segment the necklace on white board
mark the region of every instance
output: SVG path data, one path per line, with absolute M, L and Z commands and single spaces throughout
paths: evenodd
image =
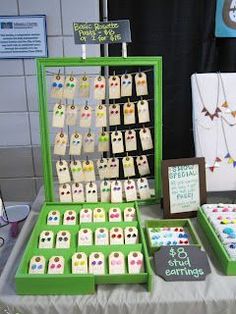
M 226 109 L 225 110 L 224 112 L 230 114 L 235 118 L 236 118 L 236 110 L 232 110 L 231 106 L 230 106 L 228 101 L 227 99 L 225 86 L 222 74 L 219 71 L 219 76 L 221 84 L 224 97 L 224 101 L 222 105 L 221 106 Z
M 236 166 L 236 159 L 234 158 L 233 157 L 231 153 L 232 153 L 230 149 L 229 150 L 229 145 L 226 134 L 225 129 L 224 122 L 228 124 L 230 127 L 234 127 L 236 124 L 236 123 L 232 125 L 232 124 L 230 125 L 226 119 L 222 117 L 221 118 L 221 123 L 222 127 L 223 135 L 224 140 L 227 151 L 227 152 L 224 158 L 227 159 L 228 159 L 228 164 L 232 164 L 234 169 Z

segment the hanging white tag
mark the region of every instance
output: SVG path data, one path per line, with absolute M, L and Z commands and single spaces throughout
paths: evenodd
M 45 264 L 46 266 L 45 257 L 43 256 L 33 256 L 30 261 L 29 270 L 28 269 L 29 274 L 44 274 L 45 272 Z
M 51 88 L 50 97 L 54 98 L 58 98 L 59 99 L 63 98 L 64 80 L 64 76 L 57 74 L 59 75 L 54 75 L 51 82 Z
M 85 188 L 86 194 L 85 192 L 86 196 L 86 202 L 98 202 L 97 187 L 96 183 L 94 182 L 90 182 L 86 184 Z
M 70 167 L 72 175 L 73 181 L 76 182 L 80 182 L 84 181 L 84 177 L 82 167 L 81 161 L 79 160 L 74 160 L 70 162 Z
M 95 77 L 94 82 L 94 99 L 102 100 L 105 99 L 105 77 L 101 76 L 97 76 L 99 77 Z
M 121 77 L 121 97 L 127 97 L 132 96 L 132 75 L 130 74 L 123 74 Z
M 66 160 L 60 160 L 56 162 L 56 168 L 59 184 L 68 183 L 71 181 L 69 170 L 68 164 Z
M 111 134 L 112 151 L 113 154 L 122 153 L 124 152 L 124 148 L 122 132 L 120 131 L 113 131 Z
M 94 252 L 90 254 L 89 259 L 89 273 L 91 273 L 97 275 L 104 275 L 105 273 L 105 264 L 104 257 L 103 253 L 99 252 Z
M 49 259 L 48 268 L 48 274 L 63 274 L 64 272 L 64 257 L 62 256 L 53 256 Z
M 95 245 L 109 245 L 109 242 L 108 229 L 104 228 L 98 228 L 97 230 L 96 228 L 95 235 Z
M 62 128 L 64 127 L 65 117 L 65 105 L 60 104 L 56 103 L 54 106 L 53 113 L 52 126 L 55 127 Z
M 124 186 L 126 201 L 133 201 L 137 200 L 137 194 L 135 182 L 136 181 L 132 180 L 128 179 L 130 180 L 125 180 L 124 182 Z
M 86 105 L 84 106 L 80 109 L 80 127 L 87 128 L 89 128 L 91 126 L 92 116 L 92 108 L 90 106 Z
M 106 127 L 107 123 L 107 117 L 106 110 L 106 106 L 102 104 L 98 104 L 100 105 L 97 105 L 96 110 L 96 127 Z
M 92 245 L 93 243 L 93 239 L 92 230 L 88 228 L 83 228 L 79 230 L 78 235 L 78 246 L 83 246 Z
M 70 144 L 69 155 L 81 155 L 82 145 L 82 135 L 77 132 L 73 132 L 75 133 L 72 133 L 70 140 Z
M 111 183 L 111 202 L 113 203 L 117 203 L 122 202 L 123 199 L 122 194 L 122 185 L 121 181 L 116 180 Z
M 131 227 L 126 227 L 124 231 L 125 243 L 126 244 L 138 244 L 139 241 L 138 232 L 137 228 L 132 226 L 133 227 L 129 226 Z
M 124 221 L 128 222 L 129 221 L 135 221 L 136 219 L 136 211 L 134 207 L 126 207 L 124 210 Z
M 124 240 L 123 229 L 119 227 L 114 227 L 110 229 L 110 245 L 116 245 L 120 244 L 120 245 L 124 244 Z
M 54 240 L 54 235 L 53 231 L 43 231 L 40 233 L 39 244 L 39 248 L 42 249 L 51 249 L 53 248 Z
M 77 214 L 76 214 L 75 210 L 73 210 L 69 209 L 71 210 L 66 210 L 63 217 L 63 225 L 76 225 L 77 221 L 76 221 L 77 219 L 76 218 Z
M 101 181 L 100 188 L 101 202 L 111 202 L 111 185 L 110 181 L 104 180 L 105 181 Z
M 76 252 L 78 253 L 73 254 L 72 259 L 72 274 L 87 274 L 88 272 L 88 266 L 87 257 L 85 253 L 81 252 Z
M 124 274 L 125 272 L 125 260 L 124 256 L 122 252 L 112 252 L 109 256 L 109 274 Z
M 54 144 L 54 154 L 57 155 L 65 155 L 66 151 L 67 139 L 67 134 L 63 133 L 64 132 L 60 132 L 56 134 Z
M 145 123 L 150 122 L 150 116 L 149 109 L 149 105 L 147 100 L 141 100 L 137 102 L 138 117 L 139 123 Z
M 129 151 L 136 151 L 137 149 L 137 141 L 136 132 L 133 130 L 126 130 L 125 133 L 125 145 L 127 153 Z
M 135 79 L 136 91 L 137 96 L 141 96 L 146 95 L 148 94 L 147 79 L 147 77 L 145 73 L 144 72 L 140 72 L 135 75 Z
M 84 175 L 84 181 L 95 181 L 95 175 L 94 164 L 92 160 L 85 160 L 87 161 L 83 161 L 82 166 L 83 171 Z
M 89 131 L 88 133 L 84 135 L 83 142 L 83 149 L 84 153 L 89 153 L 94 152 L 95 144 L 95 140 L 94 133 L 92 133 Z
M 85 202 L 84 188 L 82 183 L 75 183 L 73 184 L 72 185 L 72 194 L 73 202 L 77 202 L 81 203 Z
M 123 157 L 122 160 L 124 175 L 124 177 L 130 177 L 135 176 L 135 175 L 134 158 L 130 156 L 125 156 L 127 157 Z
M 92 222 L 92 210 L 89 208 L 83 208 L 82 210 L 81 208 L 80 215 L 80 223 Z
M 59 231 L 58 231 L 56 239 L 56 248 L 58 249 L 62 248 L 60 249 L 66 249 L 70 248 L 70 244 L 71 236 L 70 232 L 65 230 L 61 230 Z
M 72 99 L 76 98 L 75 97 L 77 86 L 77 81 L 75 77 L 71 75 L 71 76 L 66 77 L 65 82 L 64 90 L 63 94 L 63 98 Z
M 99 134 L 98 139 L 98 151 L 100 152 L 104 152 L 109 151 L 109 133 L 105 131 L 103 131 Z
M 60 223 L 60 212 L 57 210 L 53 210 L 49 212 L 47 218 L 47 225 L 59 225 Z
M 127 125 L 131 124 L 135 124 L 135 107 L 134 103 L 130 102 L 126 102 L 128 103 L 125 103 L 123 108 L 124 116 L 124 124 Z
M 153 145 L 151 133 L 149 128 L 142 128 L 139 132 L 142 148 L 144 150 L 148 150 L 153 148 Z
M 94 208 L 93 213 L 93 222 L 105 222 L 106 220 L 106 216 L 104 208 Z
M 114 207 L 112 208 L 110 208 L 109 211 L 109 222 L 118 222 L 122 221 L 122 217 L 120 208 Z
M 109 173 L 108 172 L 108 160 L 105 158 L 100 158 L 97 162 L 97 166 L 100 179 L 103 180 L 104 178 L 108 178 Z
M 119 176 L 119 160 L 120 159 L 112 157 L 114 158 L 109 158 L 108 161 L 108 178 L 118 178 Z
M 141 178 L 137 180 L 137 188 L 139 193 L 140 199 L 144 200 L 149 199 L 151 198 L 151 194 L 148 181 L 146 178 Z
M 119 125 L 121 124 L 120 111 L 120 105 L 116 104 L 111 104 L 113 105 L 109 105 L 109 122 L 110 126 Z
M 77 120 L 78 108 L 77 106 L 73 105 L 67 105 L 66 110 L 66 124 L 71 126 L 76 125 Z
M 119 76 L 116 76 L 114 75 L 109 78 L 109 98 L 112 99 L 116 99 L 120 98 L 120 80 Z
M 67 184 L 60 185 L 59 188 L 59 197 L 61 202 L 72 202 L 72 200 L 71 189 L 70 184 L 66 183 Z
M 138 169 L 140 176 L 144 176 L 150 174 L 150 170 L 148 161 L 147 156 L 143 155 L 136 157 L 136 161 Z
M 89 98 L 90 94 L 90 80 L 88 76 L 84 75 L 85 76 L 80 77 L 78 81 L 79 87 L 79 97 L 82 98 Z
M 135 274 L 144 272 L 143 258 L 143 254 L 142 253 L 137 251 L 138 252 L 130 252 L 128 255 L 128 272 L 131 274 Z

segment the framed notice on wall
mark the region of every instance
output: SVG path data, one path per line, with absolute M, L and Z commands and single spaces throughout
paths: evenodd
M 46 19 L 45 15 L 25 15 L 21 16 L 0 16 L 0 58 L 12 59 L 21 58 L 26 58 L 47 57 L 48 53 L 47 48 L 46 25 Z
M 165 160 L 162 163 L 162 176 L 163 192 L 163 196 L 164 218 L 185 218 L 192 217 L 196 216 L 197 209 L 201 204 L 206 203 L 206 190 L 205 167 L 205 162 L 204 158 L 189 158 L 185 159 L 181 159 Z

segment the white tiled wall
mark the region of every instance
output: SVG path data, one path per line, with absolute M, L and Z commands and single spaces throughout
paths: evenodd
M 20 59 L 16 60 L 0 60 L 0 183 L 5 200 L 31 201 L 34 199 L 39 188 L 42 183 L 42 170 L 40 157 L 37 91 L 37 83 L 35 65 L 35 59 Z M 99 21 L 99 0 L 42 0 L 38 1 L 26 0 L 0 0 L 0 15 L 46 14 L 48 45 L 49 56 L 81 56 L 81 47 L 74 44 L 72 23 L 78 21 Z M 100 52 L 98 45 L 93 45 L 88 47 L 88 56 L 98 56 Z

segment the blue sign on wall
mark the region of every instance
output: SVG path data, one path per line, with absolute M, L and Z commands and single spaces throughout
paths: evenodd
M 218 37 L 236 37 L 236 0 L 217 0 L 216 16 L 215 31 L 215 36 Z

